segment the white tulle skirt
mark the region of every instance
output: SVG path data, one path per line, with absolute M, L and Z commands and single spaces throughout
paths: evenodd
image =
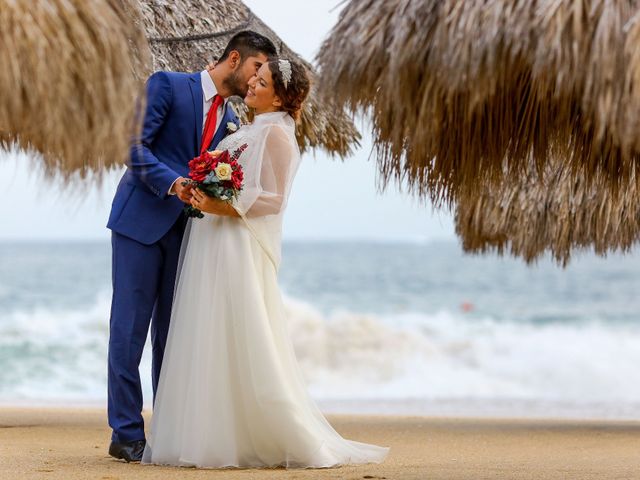
M 240 219 L 207 215 L 202 219 L 192 221 L 188 241 L 182 255 L 182 263 L 176 290 L 168 339 L 143 463 L 214 468 L 237 467 L 325 467 L 383 461 L 389 449 L 344 439 L 329 424 L 309 396 L 297 364 L 288 332 L 274 264 Z

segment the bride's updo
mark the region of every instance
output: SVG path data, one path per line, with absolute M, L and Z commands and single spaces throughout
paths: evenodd
M 296 121 L 299 120 L 300 115 L 303 104 L 309 93 L 310 89 L 310 79 L 306 69 L 302 64 L 288 59 L 276 59 L 268 62 L 268 66 L 272 76 L 275 94 L 282 102 L 281 109 L 291 115 Z M 290 66 L 290 72 L 286 71 Z

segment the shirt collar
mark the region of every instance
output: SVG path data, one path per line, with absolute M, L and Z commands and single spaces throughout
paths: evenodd
M 201 72 L 201 80 L 204 98 L 205 102 L 210 102 L 217 93 L 217 89 L 207 70 Z M 226 104 L 227 99 L 224 99 L 224 103 Z

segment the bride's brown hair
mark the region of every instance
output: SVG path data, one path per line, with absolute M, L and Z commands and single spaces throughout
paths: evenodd
M 281 110 L 288 113 L 297 121 L 299 120 L 301 111 L 303 104 L 309 93 L 311 84 L 307 69 L 301 64 L 292 60 L 286 59 L 291 66 L 291 78 L 287 83 L 286 88 L 282 70 L 281 71 L 278 59 L 268 61 L 268 66 L 272 76 L 275 93 L 282 103 Z

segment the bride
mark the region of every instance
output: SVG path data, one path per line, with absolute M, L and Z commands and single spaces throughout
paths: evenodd
M 168 339 L 151 424 L 151 434 L 143 455 L 143 463 L 204 467 L 326 467 L 383 461 L 389 449 L 344 439 L 334 430 L 308 395 L 293 351 L 277 280 L 277 272 L 280 261 L 282 217 L 300 156 L 295 136 L 295 120 L 309 91 L 309 80 L 303 65 L 287 60 L 275 60 L 264 64 L 250 82 L 245 102 L 256 112 L 254 123 L 241 128 L 218 145 L 219 149 L 233 151 L 243 144 L 248 144 L 239 159 L 245 174 L 243 190 L 231 206 L 194 190 L 192 205 L 206 213 L 204 218 L 191 220 L 183 246 Z

